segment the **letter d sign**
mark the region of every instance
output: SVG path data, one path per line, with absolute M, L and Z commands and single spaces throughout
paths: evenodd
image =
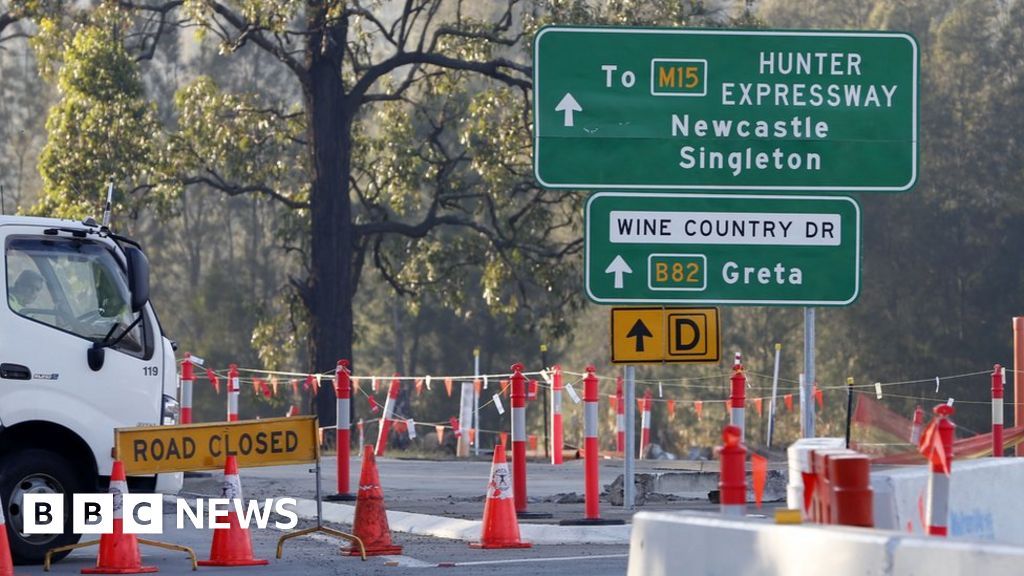
M 60 494 L 26 493 L 23 497 L 23 533 L 28 534 L 60 534 L 64 532 L 64 496 Z

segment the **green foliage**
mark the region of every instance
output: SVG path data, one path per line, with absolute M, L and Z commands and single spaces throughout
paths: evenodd
M 78 32 L 64 54 L 64 63 L 57 79 L 62 99 L 49 113 L 46 125 L 49 137 L 40 159 L 39 169 L 44 183 L 44 196 L 33 212 L 54 216 L 76 218 L 97 213 L 106 184 L 113 182 L 123 191 L 145 187 L 154 171 L 154 150 L 159 146 L 160 128 L 155 116 L 155 106 L 145 100 L 137 66 L 120 44 L 113 41 L 109 33 L 95 28 L 84 28 Z

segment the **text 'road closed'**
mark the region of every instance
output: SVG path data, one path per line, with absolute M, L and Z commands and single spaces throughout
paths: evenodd
M 118 429 L 115 434 L 115 447 L 129 474 L 141 474 L 178 471 L 189 471 L 221 468 L 227 455 L 237 457 L 239 466 L 246 467 L 292 464 L 316 461 L 317 455 L 317 426 L 315 417 L 296 417 L 227 423 Z

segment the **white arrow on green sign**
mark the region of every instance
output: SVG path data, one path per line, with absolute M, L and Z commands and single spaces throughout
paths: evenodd
M 589 197 L 585 213 L 585 281 L 587 294 L 594 302 L 612 304 L 707 304 L 841 306 L 853 303 L 860 291 L 860 206 L 850 197 L 599 192 Z
M 888 32 L 776 31 L 545 27 L 534 38 L 534 165 L 536 181 L 548 188 L 597 189 L 803 191 L 906 191 L 914 186 L 918 173 L 918 48 L 911 35 Z

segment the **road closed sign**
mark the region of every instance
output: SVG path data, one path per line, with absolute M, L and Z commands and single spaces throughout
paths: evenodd
M 720 361 L 719 317 L 717 308 L 678 308 L 643 307 L 639 308 L 611 308 L 612 363 L 712 363 Z
M 240 467 L 260 467 L 314 462 L 318 456 L 317 419 L 313 416 L 308 416 L 221 423 L 123 428 L 115 429 L 115 455 L 123 461 L 127 474 L 144 474 L 222 469 L 227 455 L 234 455 Z

